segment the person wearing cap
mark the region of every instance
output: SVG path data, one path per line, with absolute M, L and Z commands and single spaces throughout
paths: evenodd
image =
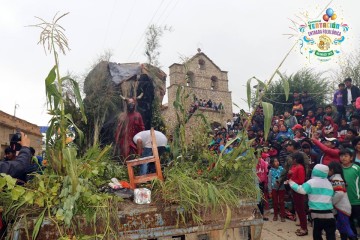
M 325 137 L 325 139 L 322 144 L 318 139 L 314 138 L 311 139 L 315 146 L 316 145 L 323 153 L 322 157 L 321 155 L 320 163 L 326 165 L 333 161 L 338 162 L 340 162 L 340 149 L 338 149 L 339 143 L 339 141 L 335 138 L 329 138 Z
M 288 181 L 291 188 L 296 192 L 300 194 L 306 195 L 307 193 L 309 199 L 308 203 L 311 214 L 313 221 L 313 239 L 315 240 L 322 239 L 322 231 L 324 230 L 326 234 L 326 239 L 331 240 L 335 240 L 336 223 L 333 212 L 332 213 L 333 207 L 332 199 L 334 192 L 332 185 L 328 179 L 327 179 L 329 171 L 328 166 L 321 164 L 317 164 L 312 171 L 311 179 L 301 185 L 291 180 Z M 307 235 L 307 231 L 301 231 L 301 230 L 296 233 L 298 236 L 302 236 Z
M 352 84 L 352 79 L 350 78 L 346 78 L 344 81 L 346 87 L 343 90 L 343 105 L 345 106 L 352 105 L 353 101 L 354 103 L 359 96 L 360 98 L 360 89 Z

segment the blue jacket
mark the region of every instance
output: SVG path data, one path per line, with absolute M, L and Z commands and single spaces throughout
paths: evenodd
M 268 175 L 268 189 L 270 193 L 273 189 L 276 190 L 284 190 L 285 188 L 284 184 L 281 184 L 280 188 L 279 186 L 276 182 L 278 181 L 279 183 L 280 177 L 281 175 L 284 170 L 285 169 L 281 166 L 280 165 L 277 169 L 272 167 L 269 172 Z

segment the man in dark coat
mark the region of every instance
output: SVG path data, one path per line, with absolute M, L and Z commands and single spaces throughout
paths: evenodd
M 350 78 L 346 78 L 344 81 L 346 87 L 345 88 L 343 91 L 343 105 L 345 106 L 352 105 L 353 101 L 354 103 L 359 96 L 360 98 L 360 89 L 352 84 L 352 79 Z
M 11 177 L 19 179 L 25 181 L 26 171 L 26 170 L 30 164 L 31 156 L 32 156 L 30 150 L 30 140 L 27 135 L 21 132 L 21 137 L 20 141 L 17 141 L 11 144 L 14 148 L 13 150 L 19 151 L 15 159 L 14 160 L 6 161 L 1 161 L 0 164 L 0 173 L 4 173 L 10 175 Z

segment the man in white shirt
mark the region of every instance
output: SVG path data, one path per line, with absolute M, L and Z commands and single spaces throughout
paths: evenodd
M 345 88 L 343 91 L 343 100 L 344 106 L 352 105 L 353 101 L 354 103 L 359 96 L 360 98 L 360 89 L 352 84 L 352 79 L 350 78 L 346 78 L 344 81 L 346 87 Z
M 153 155 L 152 150 L 152 145 L 151 134 L 150 130 L 146 130 L 138 133 L 134 136 L 133 141 L 136 143 L 137 147 L 137 154 L 143 158 L 144 157 L 152 156 Z M 158 148 L 159 156 L 165 151 L 167 143 L 167 139 L 165 135 L 161 132 L 154 130 L 157 146 Z M 148 173 L 150 168 L 154 167 L 154 162 L 149 165 L 150 164 L 147 163 L 140 165 L 140 174 L 138 175 L 143 175 Z

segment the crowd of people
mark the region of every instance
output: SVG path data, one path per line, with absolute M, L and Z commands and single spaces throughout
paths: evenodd
M 335 239 L 335 232 L 337 228 L 340 233 L 342 239 L 357 239 L 356 223 L 360 223 L 360 105 L 360 89 L 351 84 L 351 79 L 347 78 L 343 83 L 339 84 L 339 88 L 334 95 L 334 100 L 332 104 L 316 107 L 316 102 L 304 92 L 301 97 L 298 93 L 294 93 L 294 102 L 292 108 L 284 111 L 283 115 L 274 116 L 271 125 L 271 129 L 267 139 L 263 138 L 264 116 L 261 107 L 257 108 L 250 122 L 236 115 L 226 123 L 227 128 L 216 129 L 213 140 L 209 145 L 209 149 L 218 153 L 222 151 L 228 152 L 232 151 L 233 145 L 224 150 L 227 141 L 234 138 L 239 130 L 246 129 L 248 138 L 253 140 L 253 146 L 259 154 L 256 169 L 259 182 L 259 187 L 263 195 L 259 207 L 264 219 L 268 220 L 267 210 L 271 201 L 274 214 L 273 221 L 283 221 L 287 218 L 299 220 L 299 229 L 294 233 L 299 236 L 308 235 L 308 222 L 312 222 L 314 239 L 321 239 L 322 230 L 326 232 L 326 239 Z
M 194 102 L 191 104 L 189 112 L 191 114 L 195 112 L 198 108 L 204 108 L 211 109 L 216 111 L 220 111 L 224 109 L 222 102 L 217 103 L 214 101 L 210 99 L 208 100 L 202 99 L 198 99 L 196 96 L 194 99 Z

